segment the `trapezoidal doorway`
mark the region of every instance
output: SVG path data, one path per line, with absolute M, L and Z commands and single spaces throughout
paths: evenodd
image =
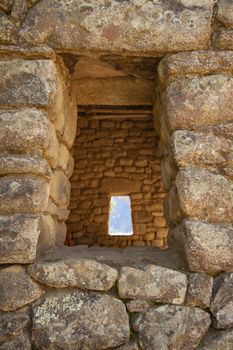
M 158 146 L 159 140 L 154 128 L 152 117 L 152 106 L 79 106 L 77 135 L 73 151 L 74 163 L 74 172 L 70 182 L 72 186 L 67 243 L 71 245 L 82 244 L 118 247 L 135 246 L 139 247 L 146 246 L 153 246 L 162 247 L 166 246 L 167 229 L 163 211 L 163 199 L 165 195 L 162 184 L 160 166 L 160 156 Z M 132 225 L 133 229 L 130 235 L 109 234 L 110 201 L 112 196 L 125 196 L 130 195 L 132 215 Z

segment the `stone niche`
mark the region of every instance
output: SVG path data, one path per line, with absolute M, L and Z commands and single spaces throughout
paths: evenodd
M 233 16 L 233 2 L 229 0 L 130 0 L 126 1 L 112 0 L 1 0 L 0 5 L 0 263 L 0 350 L 10 350 L 233 350 L 233 140 Z M 114 241 L 108 236 L 106 227 L 110 194 L 131 195 L 135 233 L 130 241 Z M 118 105 L 127 114 L 133 106 L 147 117 L 100 118 L 100 111 L 93 113 L 93 108 L 106 109 Z M 164 201 L 164 211 L 169 229 L 169 248 L 165 250 L 156 249 L 154 245 L 164 245 L 165 223 L 162 210 L 163 188 L 167 192 Z M 121 246 L 126 248 L 86 247 L 83 243 Z M 67 221 L 69 230 L 67 241 L 77 246 L 64 246 Z
M 77 124 L 77 134 L 75 143 L 73 147 L 74 171 L 71 180 L 71 188 L 70 215 L 67 223 L 68 229 L 68 244 L 81 244 L 124 247 L 129 246 L 155 246 L 162 247 L 166 246 L 167 229 L 163 211 L 163 199 L 165 195 L 162 183 L 160 165 L 161 159 L 159 149 L 159 140 L 154 127 L 152 116 L 152 108 L 148 106 L 110 106 L 84 107 L 80 106 Z M 133 226 L 133 235 L 128 237 L 120 236 L 109 236 L 108 227 L 111 195 L 130 195 Z

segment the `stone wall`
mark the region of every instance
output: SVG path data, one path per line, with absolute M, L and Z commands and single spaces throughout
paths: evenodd
M 232 14 L 233 2 L 229 0 L 114 1 L 96 0 L 91 1 L 75 0 L 64 1 L 50 0 L 2 0 L 0 4 L 0 91 L 0 264 L 0 349 L 40 349 L 93 350 L 110 349 L 133 350 L 194 350 L 233 350 L 233 344 L 233 275 L 233 202 L 232 198 L 233 182 L 232 132 L 233 128 L 233 21 Z M 44 260 L 40 257 L 54 248 L 55 243 L 63 243 L 66 234 L 65 221 L 69 213 L 70 181 L 73 165 L 70 153 L 76 133 L 77 102 L 71 93 L 70 78 L 59 55 L 68 53 L 74 63 L 84 56 L 118 55 L 162 57 L 158 70 L 159 78 L 156 82 L 154 117 L 156 128 L 160 135 L 160 148 L 163 154 L 161 169 L 164 189 L 167 193 L 165 200 L 165 212 L 169 230 L 169 241 L 180 248 L 188 267 L 178 271 L 163 266 L 141 263 L 137 266 L 114 266 L 114 260 L 108 266 L 92 260 L 78 258 L 56 259 L 51 256 Z M 134 78 L 129 81 L 132 88 Z
M 233 143 L 232 139 L 233 117 L 232 103 L 233 93 L 233 57 L 232 52 L 202 52 L 180 53 L 163 59 L 159 65 L 160 88 L 157 94 L 157 102 L 160 106 L 160 113 L 155 115 L 156 123 L 161 133 L 161 143 L 164 154 L 163 164 L 164 172 L 164 185 L 168 193 L 165 199 L 165 213 L 170 229 L 169 233 L 170 241 L 175 243 L 181 248 L 191 271 L 204 272 L 215 274 L 222 271 L 232 271 L 233 265 L 233 232 L 232 227 L 233 209 L 232 192 L 233 186 L 232 177 Z
M 73 160 L 69 151 L 75 139 L 76 129 L 77 109 L 71 96 L 67 74 L 62 64 L 55 57 L 51 50 L 41 48 L 37 50 L 27 50 L 10 53 L 4 50 L 0 62 L 1 78 L 0 87 L 1 92 L 0 101 L 0 122 L 1 126 L 0 141 L 0 231 L 1 238 L 0 255 L 0 263 L 28 263 L 34 261 L 36 257 L 53 249 L 55 244 L 64 243 L 66 232 L 66 227 L 64 223 L 69 213 L 67 209 L 70 196 L 70 184 L 68 179 L 71 175 L 73 170 Z
M 109 349 L 129 350 L 168 349 L 231 350 L 233 342 L 232 297 L 233 273 L 225 273 L 215 278 L 203 273 L 186 273 L 155 265 L 147 265 L 139 269 L 134 267 L 124 266 L 118 270 L 114 268 L 92 260 L 82 259 L 53 261 L 42 261 L 23 267 L 19 265 L 14 265 L 0 269 L 0 345 L 2 349 L 21 349 L 25 350 L 36 349 L 83 349 L 92 350 Z
M 80 244 L 114 246 L 155 246 L 162 247 L 166 245 L 167 230 L 163 212 L 163 199 L 165 195 L 162 185 L 158 144 L 159 140 L 154 128 L 152 117 L 148 116 L 144 119 L 134 120 L 94 120 L 86 116 L 78 118 L 77 127 L 78 125 L 76 140 L 73 148 L 74 170 L 71 180 L 71 191 L 70 214 L 68 222 L 68 244 Z M 133 235 L 129 237 L 109 236 L 108 227 L 111 195 L 130 195 L 131 201 L 133 228 Z

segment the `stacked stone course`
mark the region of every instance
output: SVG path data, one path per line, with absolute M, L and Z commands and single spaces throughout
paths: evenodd
M 93 120 L 86 117 L 79 117 L 77 123 L 77 135 L 73 150 L 73 154 L 75 166 L 71 182 L 72 187 L 70 207 L 70 214 L 68 222 L 68 243 L 73 244 L 81 244 L 111 246 L 153 246 L 162 247 L 166 246 L 167 229 L 163 211 L 163 199 L 165 195 L 162 184 L 158 143 L 158 138 L 154 129 L 153 121 L 149 118 L 140 120 Z M 129 237 L 109 236 L 109 229 L 108 225 L 110 208 L 110 201 L 111 195 L 129 195 L 131 200 L 133 235 Z
M 233 2 L 229 0 L 112 1 L 98 0 L 89 1 L 77 0 L 62 1 L 48 0 L 2 0 L 0 4 L 0 90 L 0 264 L 0 349 L 17 350 L 43 349 L 90 350 L 116 349 L 121 350 L 233 350 L 233 344 L 233 227 L 233 191 L 232 149 L 233 115 L 232 109 L 233 87 Z M 83 259 L 43 260 L 40 255 L 52 249 L 55 243 L 64 243 L 70 188 L 69 179 L 74 163 L 70 153 L 76 134 L 77 104 L 70 91 L 70 79 L 59 57 L 59 53 L 71 54 L 71 61 L 87 55 L 118 55 L 162 57 L 156 82 L 155 121 L 156 131 L 160 133 L 160 148 L 164 154 L 161 169 L 163 185 L 167 193 L 165 200 L 165 212 L 169 230 L 169 240 L 181 248 L 187 263 L 187 270 L 175 271 L 162 266 L 144 264 L 115 268 L 113 260 L 108 266 L 96 261 Z M 108 181 L 104 186 L 110 186 L 112 178 Z

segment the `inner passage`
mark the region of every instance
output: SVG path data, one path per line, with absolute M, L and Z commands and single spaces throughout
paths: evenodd
M 128 196 L 111 196 L 110 207 L 109 229 L 109 234 L 113 236 L 116 235 L 125 236 L 129 236 L 133 234 L 132 218 L 131 211 L 131 204 L 130 197 Z

